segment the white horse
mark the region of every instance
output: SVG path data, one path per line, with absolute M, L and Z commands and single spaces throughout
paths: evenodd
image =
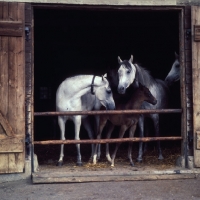
M 115 109 L 115 105 L 110 87 L 108 81 L 103 77 L 96 76 L 90 75 L 81 75 L 65 79 L 60 85 L 57 90 L 56 97 L 56 111 L 89 111 L 93 109 L 98 111 L 102 105 L 108 110 L 112 110 Z M 60 139 L 65 141 L 65 124 L 68 119 L 72 120 L 75 125 L 75 139 L 80 140 L 79 136 L 80 132 L 81 120 L 83 121 L 83 124 L 87 131 L 90 138 L 93 139 L 93 131 L 91 125 L 88 120 L 86 115 L 76 115 L 72 116 L 58 116 L 58 122 L 60 129 Z M 81 166 L 82 165 L 80 149 L 80 144 L 76 144 L 77 150 L 77 165 Z M 61 145 L 60 157 L 57 165 L 63 165 L 64 149 L 64 144 Z M 95 116 L 97 128 L 98 128 L 99 118 L 98 116 Z M 94 145 L 92 145 L 92 157 L 94 150 Z

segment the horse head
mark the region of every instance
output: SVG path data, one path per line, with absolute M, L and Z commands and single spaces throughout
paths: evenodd
M 165 83 L 166 82 L 168 86 L 172 85 L 173 83 L 179 80 L 180 80 L 180 67 L 179 56 L 175 51 L 175 60 L 170 71 L 165 79 Z
M 107 110 L 114 110 L 115 108 L 115 104 L 112 93 L 111 88 L 110 88 L 108 80 L 104 77 L 102 77 L 102 79 L 103 85 L 99 87 L 97 87 L 95 94 L 96 94 L 96 98 L 98 99 L 102 106 L 103 105 L 106 109 Z
M 127 88 L 134 82 L 136 75 L 136 68 L 133 64 L 133 57 L 131 54 L 131 58 L 128 60 L 126 60 L 122 61 L 119 56 L 118 59 L 118 64 L 119 62 L 118 76 L 119 80 L 118 87 L 118 91 L 120 94 L 124 94 L 125 93 Z

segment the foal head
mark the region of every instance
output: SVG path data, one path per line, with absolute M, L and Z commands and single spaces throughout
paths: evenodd
M 125 93 L 127 88 L 134 82 L 136 75 L 136 68 L 133 64 L 133 57 L 131 54 L 131 58 L 128 60 L 126 60 L 122 61 L 119 56 L 118 59 L 118 64 L 119 62 L 118 76 L 119 80 L 118 87 L 118 91 L 120 94 L 124 94 Z
M 165 83 L 166 82 L 168 86 L 172 85 L 173 83 L 179 80 L 180 80 L 180 68 L 179 55 L 175 53 L 175 60 L 170 71 L 165 79 Z
M 140 83 L 139 84 L 139 88 L 137 90 L 137 95 L 136 93 L 137 98 L 139 98 L 142 100 L 140 101 L 145 101 L 153 105 L 156 105 L 157 104 L 157 100 L 156 99 L 152 94 L 148 88 Z

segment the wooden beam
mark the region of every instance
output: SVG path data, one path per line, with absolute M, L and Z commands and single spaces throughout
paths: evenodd
M 18 137 L 12 138 L 8 137 L 4 139 L 1 139 L 0 142 L 0 153 L 16 153 L 23 152 L 24 146 L 24 139 L 22 138 L 16 138 Z
M 8 122 L 3 116 L 0 111 L 0 123 L 2 126 L 4 130 L 6 135 L 12 137 L 16 136 L 15 135 L 12 129 L 12 128 Z
M 23 26 L 22 22 L 16 21 L 0 21 L 0 36 L 9 36 L 22 37 L 23 33 Z
M 200 149 L 200 131 L 197 131 L 196 135 L 197 133 L 197 149 Z
M 108 143 L 112 143 L 129 142 L 141 142 L 139 141 L 148 142 L 152 141 L 169 140 L 180 140 L 183 138 L 181 137 L 150 137 L 138 138 L 134 137 L 136 138 L 124 138 L 110 139 L 106 139 L 82 140 L 57 140 L 39 141 L 34 141 L 34 144 L 46 145 L 53 144 L 86 144 L 101 143 L 99 144 Z
M 150 172 L 152 173 L 144 173 L 126 172 L 128 173 L 120 172 L 100 172 L 102 173 L 97 172 L 95 173 L 90 171 L 90 172 L 77 173 L 63 172 L 37 172 L 32 174 L 32 177 L 33 183 L 40 183 L 38 184 L 45 183 L 67 183 L 95 182 L 116 181 L 123 181 L 144 180 L 161 180 L 168 179 L 166 180 L 183 179 L 192 179 L 196 178 L 196 174 L 192 173 L 176 173 L 175 170 L 174 171 L 167 173 L 167 171 L 156 173 Z
M 72 115 L 99 115 L 116 114 L 122 114 L 120 115 L 127 114 L 139 114 L 156 113 L 182 113 L 182 109 L 149 109 L 151 110 L 146 109 L 144 110 L 112 110 L 106 111 L 108 110 L 94 111 L 75 111 L 57 112 L 36 112 L 35 111 L 34 116 L 55 116 Z

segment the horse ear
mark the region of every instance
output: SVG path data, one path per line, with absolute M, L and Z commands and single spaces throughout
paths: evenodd
M 175 58 L 178 59 L 179 59 L 179 55 L 175 52 Z
M 129 60 L 130 63 L 133 63 L 133 55 L 131 55 L 131 58 Z
M 118 63 L 120 64 L 122 61 L 120 57 L 118 55 Z
M 103 75 L 102 76 L 102 81 L 103 81 L 107 82 L 107 78 L 106 80 L 107 76 L 104 76 L 108 74 L 107 73 Z
M 106 73 L 101 77 L 107 78 L 107 73 Z

